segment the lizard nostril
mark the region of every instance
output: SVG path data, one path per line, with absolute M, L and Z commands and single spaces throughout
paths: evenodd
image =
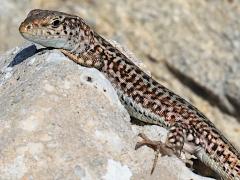
M 27 30 L 30 30 L 32 26 L 31 25 L 27 25 L 26 29 L 27 27 Z

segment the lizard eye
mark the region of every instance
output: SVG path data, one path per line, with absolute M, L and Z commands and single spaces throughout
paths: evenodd
M 61 24 L 60 20 L 55 20 L 51 23 L 53 28 L 55 28 L 59 27 L 60 23 Z

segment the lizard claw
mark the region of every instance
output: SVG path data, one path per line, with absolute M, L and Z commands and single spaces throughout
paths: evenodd
M 157 150 L 159 145 L 162 144 L 160 141 L 154 141 L 149 139 L 145 134 L 141 133 L 137 135 L 142 138 L 142 141 L 138 142 L 137 143 L 135 147 L 135 151 L 136 150 L 143 146 L 147 146 L 154 150 L 155 151 Z
M 142 138 L 142 141 L 138 142 L 137 143 L 135 147 L 135 151 L 136 150 L 143 146 L 147 146 L 152 149 L 156 152 L 155 155 L 154 161 L 153 164 L 151 171 L 151 175 L 153 173 L 156 166 L 159 155 L 160 154 L 164 156 L 166 155 L 170 155 L 174 154 L 173 150 L 169 148 L 163 143 L 160 141 L 154 141 L 149 139 L 145 134 L 141 133 L 137 135 Z

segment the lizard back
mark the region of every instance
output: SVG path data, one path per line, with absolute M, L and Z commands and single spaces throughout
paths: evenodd
M 214 125 L 211 121 L 206 118 L 198 109 L 182 98 L 160 84 L 141 70 L 122 53 L 90 28 L 80 17 L 55 11 L 41 10 L 32 10 L 29 14 L 25 21 L 21 25 L 19 29 L 24 38 L 42 45 L 46 47 L 52 47 L 60 49 L 64 54 L 77 63 L 84 66 L 96 68 L 102 72 L 109 80 L 117 92 L 121 101 L 125 106 L 129 113 L 140 120 L 162 126 L 169 129 L 179 123 L 183 129 L 184 136 L 181 141 L 186 144 L 190 144 L 193 148 L 193 154 L 223 177 L 230 179 L 240 179 L 240 153 L 234 147 Z M 174 144 L 174 137 L 178 134 L 169 134 L 171 142 L 171 136 Z

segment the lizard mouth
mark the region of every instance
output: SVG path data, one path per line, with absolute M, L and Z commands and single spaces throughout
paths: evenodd
M 20 33 L 25 39 L 36 42 L 37 43 L 40 41 L 44 41 L 45 40 L 46 42 L 47 38 L 41 38 L 36 35 L 33 34 L 29 32 L 21 32 L 20 30 Z
M 36 28 L 34 28 L 32 24 L 27 24 L 24 22 L 23 21 L 19 27 L 19 31 L 23 37 L 29 40 L 40 39 L 40 40 L 49 39 L 50 37 L 49 35 L 48 39 L 46 36 L 43 36 L 42 29 L 38 27 Z M 51 38 L 54 38 L 52 35 Z
M 33 42 L 41 45 L 45 47 L 62 48 L 64 48 L 66 45 L 66 40 L 63 38 L 58 38 L 55 36 L 48 37 L 35 35 L 30 32 L 21 32 L 20 30 L 21 35 L 26 39 Z
M 60 37 L 57 35 L 52 35 L 46 36 L 44 33 L 44 29 L 39 27 L 33 27 L 34 25 L 23 22 L 22 22 L 20 26 L 19 27 L 19 31 L 20 33 L 24 38 L 28 40 L 36 43 L 46 47 L 49 46 L 57 48 L 62 48 L 66 44 L 66 40 L 65 39 Z

